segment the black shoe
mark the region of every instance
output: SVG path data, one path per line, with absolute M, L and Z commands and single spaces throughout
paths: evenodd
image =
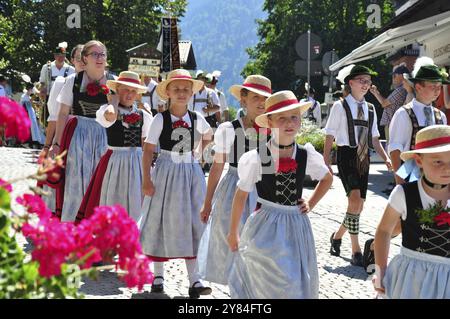
M 209 287 L 195 287 L 195 285 L 201 283 L 197 281 L 189 289 L 188 293 L 190 298 L 194 299 L 198 299 L 200 296 L 201 295 L 208 295 L 212 293 L 212 289 Z
M 357 252 L 353 254 L 352 255 L 351 264 L 355 266 L 358 266 L 363 267 L 363 256 L 361 252 Z
M 152 284 L 151 288 L 151 292 L 154 293 L 163 293 L 164 291 L 164 287 L 163 283 L 159 284 Z M 156 276 L 153 281 L 153 283 L 155 279 L 159 278 L 163 280 L 165 279 L 161 276 Z
M 336 233 L 333 233 L 330 238 L 331 247 L 330 250 L 330 254 L 334 256 L 340 256 L 340 248 L 342 241 L 342 239 L 334 239 L 334 234 Z
M 364 248 L 363 259 L 363 266 L 368 274 L 373 274 L 375 271 L 375 256 L 374 252 L 375 251 L 370 248 L 374 240 L 375 239 L 370 239 L 365 242 Z

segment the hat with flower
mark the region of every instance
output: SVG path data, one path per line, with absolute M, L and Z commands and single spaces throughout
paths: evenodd
M 67 55 L 67 49 L 68 45 L 67 42 L 60 42 L 57 47 L 54 49 L 53 53 L 59 55 Z

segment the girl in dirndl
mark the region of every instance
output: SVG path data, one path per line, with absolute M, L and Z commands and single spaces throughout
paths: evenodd
M 450 299 L 450 126 L 444 125 L 433 125 L 420 130 L 416 136 L 415 149 L 401 153 L 401 160 L 406 161 L 413 158 L 422 171 L 422 177 L 417 181 L 396 186 L 389 197 L 388 204 L 376 232 L 375 239 L 375 273 L 373 281 L 377 292 L 393 299 Z M 402 246 L 399 254 L 394 257 L 387 266 L 391 236 L 400 216 L 402 227 Z
M 98 162 L 106 150 L 107 144 L 106 130 L 96 120 L 96 111 L 103 105 L 107 103 L 107 95 L 109 91 L 105 84 L 108 78 L 113 79 L 105 70 L 107 54 L 106 47 L 100 41 L 92 40 L 85 44 L 81 53 L 82 59 L 85 66 L 85 70 L 67 77 L 66 81 L 56 101 L 61 104 L 56 126 L 55 141 L 50 151 L 51 155 L 57 154 L 67 150 L 65 158 L 65 169 L 61 179 L 56 182 L 56 214 L 61 217 L 61 221 L 75 221 L 82 200 Z M 70 112 L 75 116 L 68 119 Z M 48 182 L 55 183 L 49 179 Z
M 185 259 L 190 285 L 188 293 L 191 298 L 197 298 L 201 295 L 210 294 L 212 288 L 204 287 L 195 268 L 199 241 L 204 228 L 200 219 L 200 210 L 205 197 L 206 187 L 205 178 L 199 162 L 194 156 L 194 151 L 200 142 L 210 142 L 212 135 L 211 129 L 204 117 L 195 112 L 188 111 L 187 107 L 189 99 L 202 87 L 203 82 L 192 79 L 188 71 L 177 69 L 169 73 L 167 79 L 159 84 L 157 88 L 158 95 L 165 99 L 169 99 L 169 109 L 156 115 L 153 120 L 144 145 L 143 164 L 143 191 L 145 196 L 142 209 L 142 217 L 139 223 L 141 233 L 140 238 L 143 252 L 154 260 L 154 270 L 155 278 L 153 282 L 151 291 L 160 293 L 164 291 L 164 261 L 177 258 Z M 151 162 L 158 143 L 161 150 L 155 165 L 150 174 Z M 202 149 L 205 144 L 201 143 Z
M 229 277 L 229 285 L 232 298 L 247 299 L 270 299 L 274 298 L 295 299 L 318 298 L 318 272 L 314 240 L 311 226 L 307 213 L 313 208 L 329 189 L 332 183 L 332 176 L 324 162 L 323 158 L 310 143 L 302 146 L 296 144 L 295 137 L 301 123 L 301 115 L 311 106 L 310 102 L 298 102 L 295 95 L 290 91 L 282 91 L 274 94 L 265 101 L 265 113 L 256 118 L 256 123 L 262 127 L 271 128 L 271 139 L 266 146 L 245 153 L 239 161 L 238 168 L 239 181 L 233 203 L 230 230 L 228 237 L 229 245 L 232 251 L 237 251 Z M 248 195 L 256 185 L 258 196 L 258 207 L 247 220 L 240 236 L 238 231 L 241 215 Z M 303 180 L 306 174 L 319 181 L 311 197 L 306 201 L 302 199 Z
M 118 79 L 106 81 L 108 88 L 115 92 L 111 104 L 102 105 L 96 113 L 96 121 L 107 130 L 108 150 L 101 158 L 84 197 L 77 217 L 77 221 L 90 216 L 96 206 L 112 205 L 119 204 L 126 209 L 129 215 L 137 222 L 141 214 L 142 200 L 142 137 L 146 137 L 152 118 L 152 114 L 144 109 L 138 109 L 135 102 L 139 94 L 146 92 L 147 88 L 141 85 L 138 74 L 130 71 L 121 72 Z
M 247 115 L 231 122 L 225 122 L 218 127 L 214 137 L 215 147 L 214 161 L 209 174 L 207 192 L 201 213 L 201 219 L 207 225 L 201 239 L 198 254 L 198 264 L 199 272 L 203 279 L 225 285 L 228 284 L 229 269 L 232 261 L 232 253 L 228 247 L 227 238 L 230 222 L 231 207 L 238 179 L 237 166 L 240 156 L 252 149 L 256 148 L 258 144 L 267 142 L 267 129 L 256 127 L 255 118 L 264 112 L 264 102 L 271 93 L 271 81 L 265 77 L 260 75 L 252 75 L 246 78 L 242 85 L 233 85 L 229 91 L 247 108 Z M 241 219 L 241 229 L 250 214 L 255 209 L 257 195 L 255 190 L 249 194 Z M 229 163 L 228 170 L 224 177 L 220 180 L 226 162 Z M 257 133 L 252 129 L 256 129 Z

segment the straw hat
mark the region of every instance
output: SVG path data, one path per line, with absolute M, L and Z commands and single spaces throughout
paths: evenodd
M 271 85 L 271 81 L 267 78 L 263 76 L 259 75 L 251 75 L 247 77 L 242 85 L 234 85 L 230 87 L 229 91 L 234 97 L 240 101 L 241 99 L 240 93 L 242 89 L 246 89 L 253 92 L 263 96 L 269 97 L 272 93 Z
M 117 83 L 118 84 L 125 85 L 131 87 L 136 88 L 138 94 L 146 93 L 147 91 L 147 87 L 142 85 L 138 74 L 134 72 L 128 71 L 124 71 L 119 74 L 119 77 L 115 80 L 108 80 L 106 84 L 110 89 L 116 92 Z
M 191 82 L 193 86 L 192 89 L 194 94 L 201 90 L 204 84 L 203 81 L 193 79 L 189 72 L 187 70 L 181 69 L 177 69 L 168 73 L 167 77 L 168 78 L 157 85 L 156 91 L 159 97 L 163 99 L 168 99 L 167 92 L 166 94 L 167 86 L 172 82 L 178 80 L 186 80 Z
M 299 102 L 295 95 L 292 91 L 281 91 L 272 95 L 266 100 L 265 105 L 265 113 L 256 117 L 255 121 L 258 126 L 263 127 L 268 127 L 268 115 L 275 114 L 292 110 L 299 108 L 302 115 L 312 104 L 312 102 Z
M 414 154 L 427 154 L 445 152 L 450 151 L 450 126 L 444 125 L 433 125 L 420 130 L 417 134 L 416 137 L 415 149 L 410 151 L 402 152 L 400 156 L 403 161 L 406 161 L 413 158 Z

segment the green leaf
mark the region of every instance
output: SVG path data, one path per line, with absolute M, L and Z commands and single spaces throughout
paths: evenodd
M 10 195 L 8 191 L 1 187 L 0 188 L 0 209 L 4 209 L 9 211 L 11 209 L 10 202 Z

